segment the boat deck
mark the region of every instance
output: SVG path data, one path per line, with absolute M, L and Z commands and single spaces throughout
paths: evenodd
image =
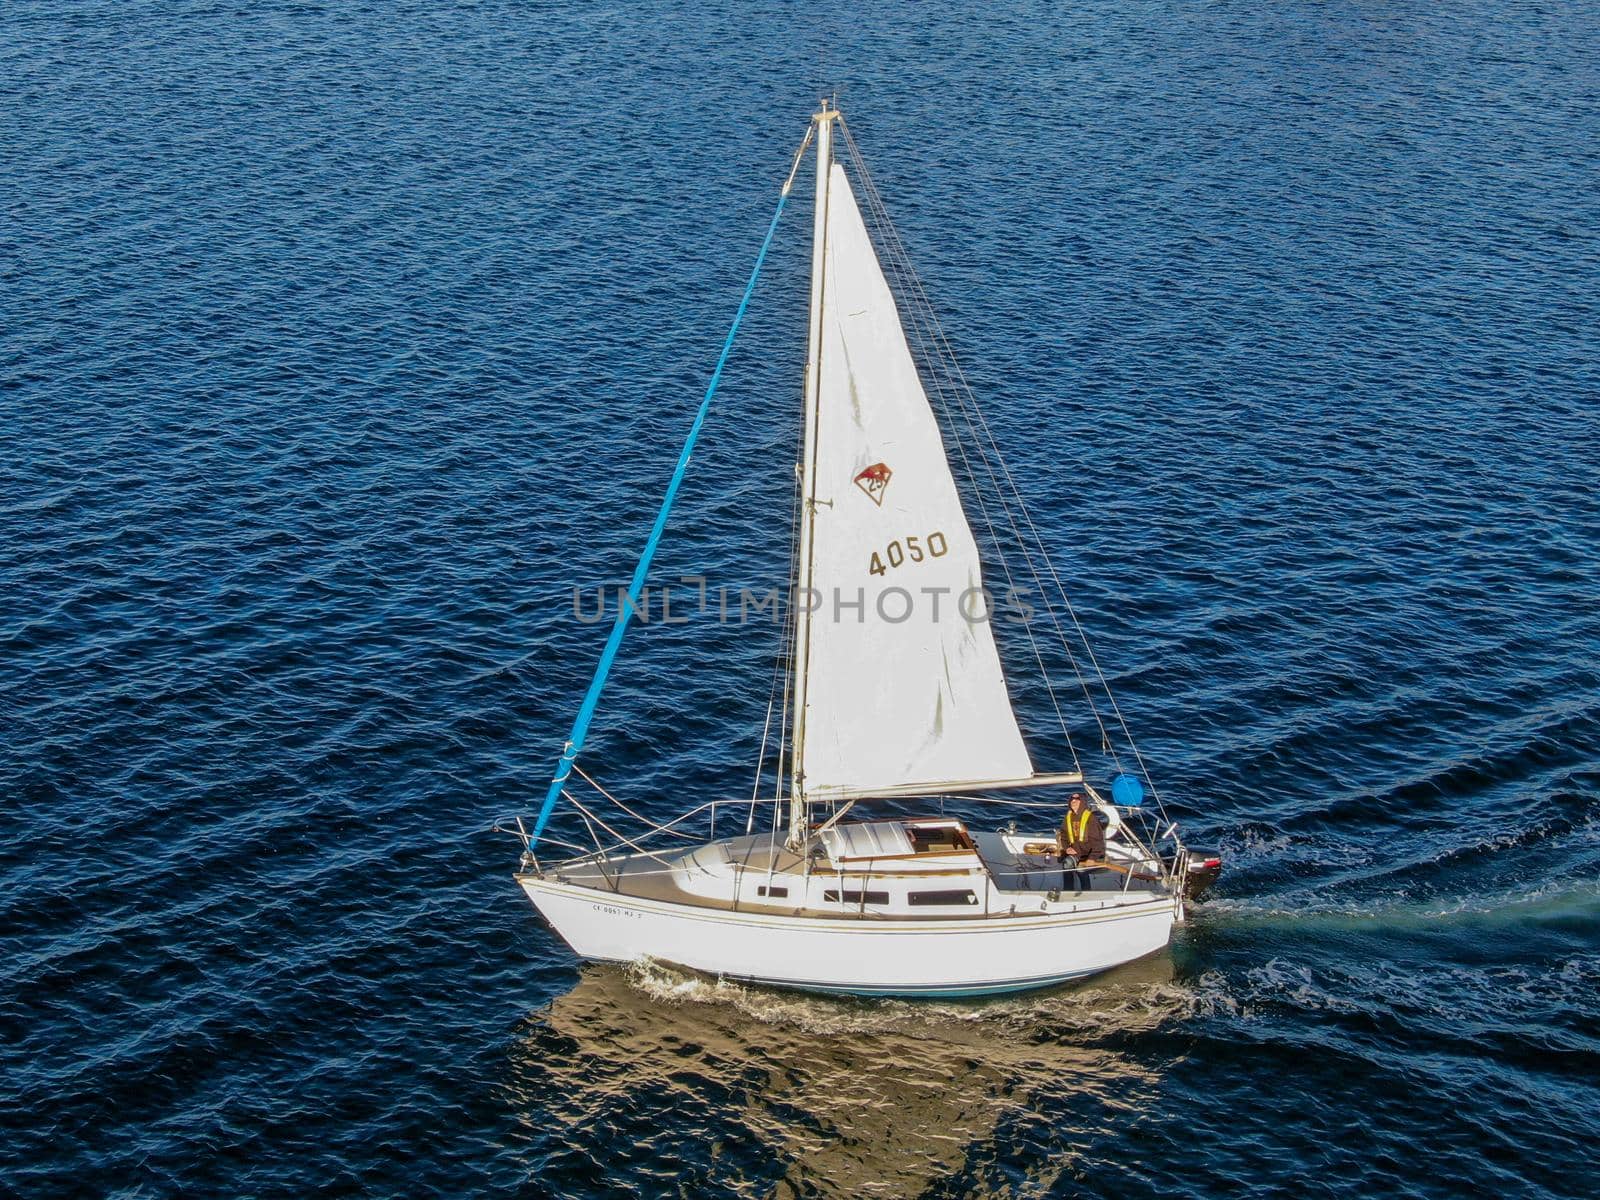
M 805 870 L 801 857 L 765 835 L 751 835 L 717 842 L 684 851 L 571 861 L 549 869 L 558 881 L 619 895 L 723 911 L 748 911 L 836 919 L 895 920 L 978 920 L 1018 916 L 1012 904 L 969 912 L 890 913 L 863 908 L 809 907 L 760 895 L 758 889 L 768 885 L 787 886 Z M 981 866 L 964 873 L 970 878 L 986 874 L 1000 897 L 1041 897 L 1051 892 L 1059 902 L 1081 899 L 1103 905 L 1111 893 L 1134 893 L 1146 898 L 1162 893 L 1158 883 L 1109 868 L 1065 870 L 1052 858 L 1014 853 L 999 833 L 972 833 Z M 731 867 L 737 880 L 731 900 L 684 888 L 682 880 L 696 871 L 725 876 Z M 812 876 L 831 874 L 828 864 L 812 861 Z M 946 869 L 926 872 L 949 881 L 952 873 Z M 922 872 L 896 871 L 893 878 L 917 877 Z
M 764 837 L 753 837 L 713 843 L 690 850 L 650 854 L 637 853 L 598 861 L 591 859 L 560 864 L 551 871 L 557 880 L 606 892 L 671 903 L 729 911 L 751 910 L 770 912 L 793 912 L 793 905 L 769 902 L 756 894 L 755 873 L 764 878 L 769 871 L 776 876 L 800 872 L 804 866 L 799 856 Z M 730 860 L 744 867 L 742 885 L 735 900 L 723 900 L 686 890 L 679 883 L 680 873 L 719 866 Z
M 1120 892 L 1125 890 L 1153 892 L 1160 890 L 1155 884 L 1135 877 L 1130 881 L 1124 873 L 1112 868 L 1064 869 L 1054 856 L 1020 854 L 1011 850 L 1002 834 L 990 832 L 971 832 L 971 836 L 983 863 L 998 890 L 1005 893 L 1031 893 L 1059 891 L 1066 895 L 1081 892 Z

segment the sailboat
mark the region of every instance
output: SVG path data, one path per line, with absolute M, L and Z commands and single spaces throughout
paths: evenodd
M 995 638 L 996 619 L 977 543 L 901 312 L 850 178 L 832 151 L 842 135 L 883 239 L 891 229 L 838 107 L 824 101 L 807 128 L 733 324 L 633 578 L 630 598 L 636 602 L 775 230 L 810 144 L 816 148 L 809 321 L 782 708 L 770 829 L 756 829 L 752 804 L 742 833 L 720 839 L 688 833 L 708 808 L 714 835 L 717 800 L 658 825 L 598 782 L 577 763 L 608 672 L 628 627 L 630 605 L 622 605 L 531 833 L 520 817 L 510 829 L 524 843 L 516 880 L 552 928 L 580 955 L 595 960 L 658 960 L 741 982 L 862 996 L 961 997 L 1007 993 L 1066 983 L 1160 951 L 1221 860 L 1186 849 L 1174 823 L 1148 809 L 1142 758 L 1100 790 L 1081 768 L 1036 771 L 1014 711 Z M 1058 813 L 1076 791 L 1103 827 L 1104 853 L 1083 861 L 1058 855 L 1054 820 L 1039 821 L 1040 797 Z M 562 801 L 577 811 L 593 845 L 557 841 L 545 828 Z M 1014 817 L 989 830 L 945 811 L 961 800 Z M 901 263 L 902 299 L 926 295 Z

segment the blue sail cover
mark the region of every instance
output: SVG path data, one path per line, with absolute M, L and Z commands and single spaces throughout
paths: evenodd
M 584 698 L 527 845 L 530 851 L 541 837 L 583 744 L 610 670 L 620 648 L 631 612 L 636 611 L 650 566 L 716 390 L 788 197 L 786 191 L 780 199 L 760 248 L 753 269 L 704 396 L 684 444 L 628 590 L 629 603 L 621 604 L 594 676 Z

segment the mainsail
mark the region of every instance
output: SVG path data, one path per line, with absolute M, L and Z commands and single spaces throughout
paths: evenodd
M 911 355 L 896 307 L 843 168 L 832 163 L 827 197 L 819 383 L 815 417 L 815 458 L 809 582 L 814 610 L 800 648 L 807 687 L 799 753 L 803 794 L 810 799 L 909 793 L 965 783 L 1020 783 L 1034 779 L 1032 765 L 1014 715 L 989 620 L 977 547 L 952 476 L 942 438 Z

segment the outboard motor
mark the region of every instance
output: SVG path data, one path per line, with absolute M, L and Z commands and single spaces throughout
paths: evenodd
M 1219 852 L 1191 849 L 1185 849 L 1180 866 L 1184 869 L 1183 883 L 1185 899 L 1197 902 L 1217 880 L 1221 873 L 1222 861 Z
M 1222 864 L 1220 853 L 1186 848 L 1179 842 L 1172 857 L 1164 860 L 1164 866 L 1181 881 L 1184 898 L 1189 902 L 1197 901 L 1216 881 L 1220 875 Z M 1108 818 L 1107 836 L 1115 832 L 1122 820 L 1118 808 L 1138 808 L 1142 803 L 1145 787 L 1135 775 L 1121 774 L 1112 782 L 1112 805 L 1097 804 L 1104 818 Z M 1175 824 L 1169 832 L 1177 830 Z

